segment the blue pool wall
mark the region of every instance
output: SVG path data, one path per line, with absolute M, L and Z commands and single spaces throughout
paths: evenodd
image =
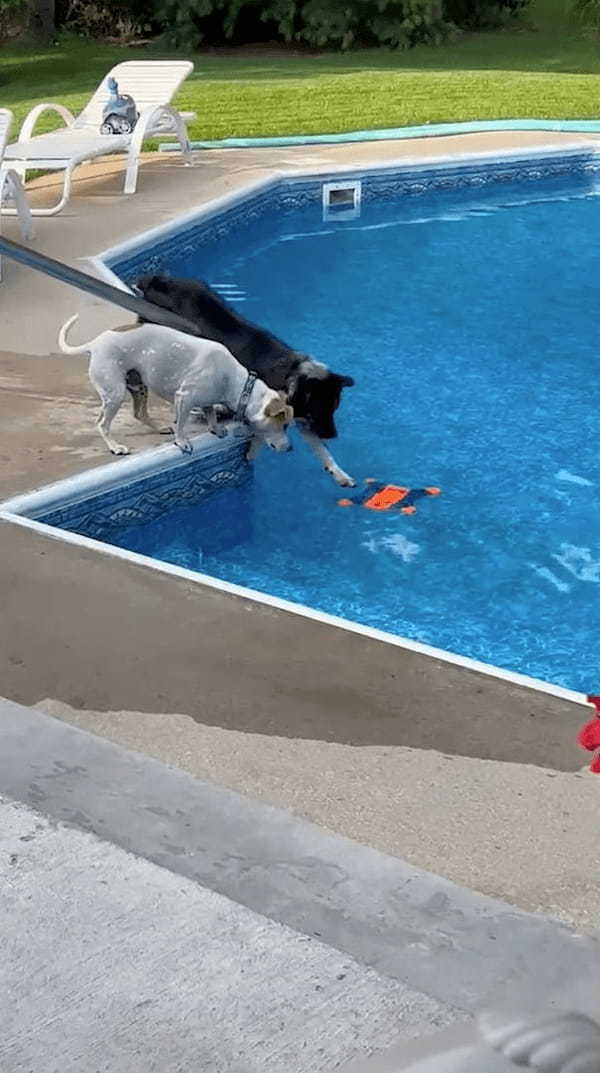
M 4 509 L 18 513 L 51 526 L 71 531 L 93 539 L 109 542 L 116 540 L 125 529 L 144 524 L 165 514 L 201 504 L 232 487 L 240 487 L 251 482 L 252 468 L 246 460 L 247 437 L 230 435 L 215 448 L 215 438 L 206 433 L 196 439 L 196 450 L 189 460 L 176 448 L 160 448 L 141 457 L 148 465 L 140 467 L 140 458 L 131 458 L 86 475 L 87 481 L 75 479 L 57 484 L 36 500 L 35 495 L 23 498 L 22 507 L 17 500 L 5 505 Z M 108 479 L 105 487 L 100 479 L 106 475 Z M 95 474 L 97 478 L 96 488 L 91 482 Z
M 492 158 L 488 157 L 447 163 L 399 165 L 307 176 L 278 178 L 209 214 L 199 210 L 197 221 L 189 217 L 157 235 L 141 236 L 139 242 L 127 243 L 127 249 L 109 251 L 101 257 L 105 265 L 126 284 L 133 284 L 141 275 L 164 272 L 174 276 L 194 275 L 200 263 L 205 265 L 205 274 L 213 283 L 220 264 L 231 266 L 241 245 L 256 247 L 263 243 L 272 243 L 285 233 L 287 220 L 294 210 L 314 204 L 318 221 L 322 222 L 322 192 L 324 182 L 362 181 L 362 207 L 372 202 L 403 197 L 414 198 L 436 192 L 450 192 L 470 188 L 476 193 L 496 184 L 533 184 L 552 179 L 568 178 L 571 185 L 579 183 L 583 192 L 593 189 L 600 169 L 600 154 L 588 146 L 575 149 L 547 151 Z M 268 216 L 268 234 L 264 229 Z

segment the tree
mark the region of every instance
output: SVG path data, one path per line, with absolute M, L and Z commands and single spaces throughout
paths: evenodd
M 32 36 L 41 43 L 47 43 L 52 40 L 55 29 L 55 0 L 32 0 L 30 11 L 29 29 Z

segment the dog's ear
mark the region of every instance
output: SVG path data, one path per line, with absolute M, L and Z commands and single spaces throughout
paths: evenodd
M 355 385 L 355 382 L 353 378 L 349 376 L 342 375 L 338 377 L 342 387 L 351 387 Z
M 284 398 L 280 397 L 269 401 L 265 408 L 265 415 L 270 418 L 279 422 L 286 424 L 292 421 L 294 416 L 294 412 L 292 407 L 288 405 Z
M 285 401 L 279 396 L 270 400 L 265 407 L 265 413 L 267 417 L 274 418 L 284 416 L 287 408 Z

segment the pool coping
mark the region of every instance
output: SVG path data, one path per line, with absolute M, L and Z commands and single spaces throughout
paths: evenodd
M 370 627 L 296 603 L 114 546 L 105 542 L 55 527 L 25 516 L 26 509 L 40 511 L 58 491 L 63 490 L 74 499 L 82 499 L 91 488 L 109 488 L 123 483 L 123 473 L 139 476 L 163 470 L 162 460 L 169 460 L 169 468 L 186 463 L 175 447 L 168 444 L 105 466 L 93 469 L 0 502 L 0 521 L 16 524 L 50 538 L 129 562 L 157 572 L 327 625 L 461 668 L 575 704 L 588 706 L 586 694 L 417 641 Z M 441 154 L 437 156 L 404 157 L 361 165 L 327 164 L 309 169 L 273 168 L 268 175 L 213 198 L 169 221 L 140 233 L 95 255 L 84 258 L 102 278 L 122 289 L 129 289 L 106 263 L 108 258 L 115 259 L 142 245 L 142 239 L 149 243 L 193 221 L 197 223 L 247 199 L 249 195 L 275 187 L 281 180 L 300 183 L 329 176 L 367 176 L 373 173 L 396 172 L 417 167 L 438 168 L 461 165 L 501 163 L 506 160 L 540 160 L 557 155 L 568 156 L 588 152 L 592 157 L 600 154 L 598 142 L 584 140 L 567 145 L 555 143 L 537 147 Z M 194 438 L 193 458 L 222 447 L 222 442 L 213 446 L 204 435 Z

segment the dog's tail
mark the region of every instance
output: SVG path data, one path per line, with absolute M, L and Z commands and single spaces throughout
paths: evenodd
M 67 335 L 71 327 L 78 319 L 78 315 L 74 315 L 64 323 L 60 330 L 58 337 L 58 343 L 60 348 L 63 353 L 71 355 L 76 355 L 83 354 L 90 351 L 91 347 L 91 341 L 77 346 L 72 346 L 67 343 Z

